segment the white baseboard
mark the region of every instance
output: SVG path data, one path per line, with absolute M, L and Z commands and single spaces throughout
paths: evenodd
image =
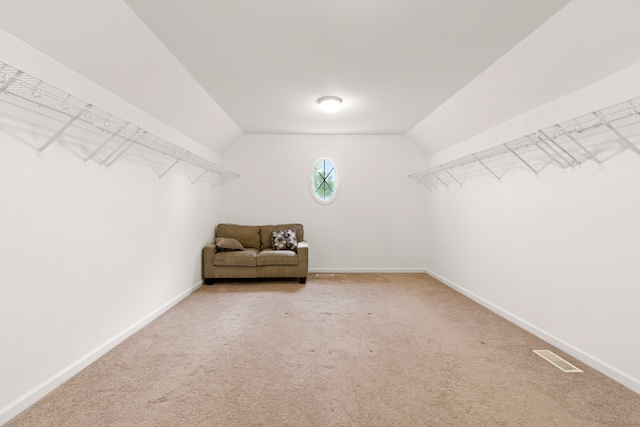
M 106 342 L 88 353 L 79 359 L 4 407 L 0 409 L 0 425 L 4 424 L 72 377 L 78 373 L 132 335 L 157 318 L 186 297 L 202 286 L 203 281 L 200 281 L 167 302 Z
M 309 274 L 320 273 L 423 273 L 427 274 L 426 268 L 309 268 Z
M 563 351 L 618 382 L 636 393 L 640 394 L 640 380 L 607 363 L 587 352 L 523 319 L 516 315 L 498 306 L 457 284 L 425 268 L 426 273 L 436 279 L 466 296 L 502 317 L 506 319 Z

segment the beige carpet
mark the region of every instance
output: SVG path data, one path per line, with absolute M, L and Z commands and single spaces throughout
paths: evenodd
M 338 274 L 331 278 L 311 275 L 306 285 L 289 282 L 246 284 L 216 284 L 202 288 L 6 425 L 14 426 L 468 426 L 640 426 L 640 396 L 556 350 L 558 354 L 583 369 L 585 373 L 564 373 L 536 355 L 531 350 L 553 348 L 424 274 Z

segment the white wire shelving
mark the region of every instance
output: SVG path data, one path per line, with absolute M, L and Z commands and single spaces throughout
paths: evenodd
M 84 101 L 12 66 L 0 61 L 0 125 L 6 132 L 10 132 L 30 146 L 39 154 L 43 152 L 55 142 L 63 146 L 85 162 L 93 161 L 107 169 L 120 159 L 126 158 L 150 166 L 160 178 L 171 172 L 177 172 L 188 176 L 192 184 L 199 182 L 209 182 L 213 188 L 239 178 L 238 174 L 228 170 L 190 151 L 157 136 L 138 126 Z
M 640 97 L 629 100 L 559 123 L 518 138 L 409 175 L 410 178 L 432 190 L 441 186 L 447 188 L 452 184 L 462 186 L 465 180 L 478 174 L 488 174 L 500 181 L 506 172 L 515 168 L 525 169 L 536 175 L 547 167 L 555 167 L 565 170 L 579 167 L 586 162 L 593 162 L 601 168 L 606 160 L 610 159 L 622 151 L 629 150 L 640 155 L 638 144 L 640 133 Z

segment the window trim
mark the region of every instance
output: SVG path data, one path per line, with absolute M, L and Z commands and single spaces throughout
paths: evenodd
M 309 189 L 313 198 L 317 203 L 325 205 L 333 203 L 337 198 L 341 187 L 340 183 L 340 179 L 338 171 L 338 167 L 334 161 L 330 158 L 324 156 L 319 158 L 314 162 L 312 166 L 310 175 L 308 179 Z M 334 192 L 333 197 L 327 200 L 323 200 L 318 197 L 315 190 L 314 179 L 316 172 L 316 165 L 323 160 L 327 160 L 333 165 L 333 169 L 335 173 L 336 179 L 335 188 Z

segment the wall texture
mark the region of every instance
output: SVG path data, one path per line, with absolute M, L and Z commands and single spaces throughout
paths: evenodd
M 244 135 L 224 156 L 225 166 L 239 173 L 242 178 L 225 186 L 222 218 L 224 222 L 248 224 L 281 223 L 292 221 L 303 223 L 305 227 L 305 238 L 310 242 L 310 270 L 317 271 L 423 271 L 425 242 L 423 232 L 422 217 L 425 207 L 425 196 L 421 187 L 408 179 L 409 173 L 415 171 L 422 156 L 417 149 L 407 138 L 399 136 Z M 309 177 L 316 160 L 327 156 L 337 165 L 339 176 L 339 194 L 333 203 L 326 205 L 319 204 L 312 197 L 308 183 Z
M 637 184 L 640 179 L 640 156 L 622 148 L 599 169 L 594 162 L 588 162 L 573 171 L 549 167 L 536 176 L 524 169 L 508 171 L 499 183 L 489 174 L 467 180 L 462 188 L 455 185 L 429 193 L 425 217 L 429 241 L 425 266 L 431 273 L 475 299 L 636 391 L 640 393 L 640 347 L 636 338 L 640 319 L 637 303 L 640 297 L 637 263 L 638 254 L 640 205 Z M 547 126 L 575 116 L 582 105 L 581 114 L 588 113 L 598 101 L 607 100 L 600 108 L 638 96 L 638 65 L 522 116 L 451 150 L 458 153 L 484 147 L 492 141 L 499 143 L 530 132 L 543 123 Z M 640 135 L 629 135 L 637 144 Z M 448 153 L 440 153 L 439 158 L 446 158 Z

